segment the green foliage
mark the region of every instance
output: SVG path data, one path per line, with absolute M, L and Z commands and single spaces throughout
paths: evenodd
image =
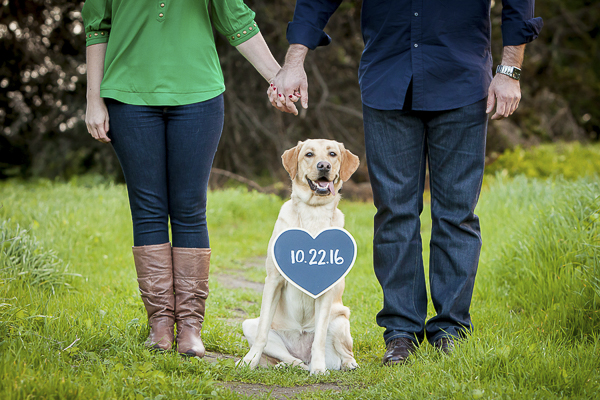
M 582 336 L 594 334 L 600 330 L 600 184 L 583 182 L 571 183 L 561 182 L 552 202 L 534 211 L 531 222 L 520 226 L 519 233 L 506 245 L 506 249 L 497 264 L 497 277 L 503 284 L 507 303 L 517 312 L 524 311 L 548 331 L 555 332 L 558 328 L 570 340 L 579 340 Z
M 0 7 L 0 108 L 0 179 L 9 176 L 25 176 L 66 177 L 91 171 L 100 171 L 111 176 L 119 175 L 118 163 L 110 148 L 90 139 L 84 122 L 86 82 L 85 43 L 80 13 L 83 2 L 62 0 L 42 1 L 17 1 L 3 2 Z
M 546 144 L 525 149 L 518 147 L 512 150 L 507 150 L 492 163 L 486 167 L 486 174 L 493 175 L 497 173 L 510 176 L 524 175 L 531 178 L 543 178 L 560 176 L 571 180 L 590 175 L 600 176 L 600 145 L 587 145 L 576 142 L 570 143 Z
M 506 136 L 508 149 L 518 143 L 536 143 L 561 140 L 577 140 L 586 137 L 596 140 L 600 139 L 600 108 L 596 106 L 600 101 L 600 69 L 593 66 L 600 64 L 600 37 L 598 29 L 600 18 L 600 2 L 593 0 L 547 0 L 535 2 L 535 16 L 544 18 L 544 26 L 538 38 L 526 46 L 521 83 L 522 96 L 518 111 L 505 122 L 511 128 L 504 132 L 500 129 L 497 122 L 492 121 L 490 133 L 500 133 Z M 503 2 L 496 0 L 492 12 L 492 50 L 495 65 L 500 63 L 502 58 L 501 14 Z M 488 151 L 501 151 L 505 149 L 489 148 Z
M 274 385 L 287 386 L 336 383 L 342 390 L 305 392 L 295 398 L 312 399 L 425 399 L 593 398 L 600 390 L 600 341 L 596 317 L 591 312 L 595 294 L 581 286 L 594 283 L 598 241 L 598 222 L 592 211 L 599 207 L 593 200 L 599 184 L 591 178 L 574 182 L 534 180 L 521 176 L 510 180 L 499 177 L 483 192 L 477 212 L 481 218 L 484 244 L 471 312 L 476 329 L 471 338 L 462 343 L 451 357 L 444 357 L 425 342 L 406 366 L 390 369 L 379 365 L 384 349 L 381 330 L 374 322 L 381 305 L 381 290 L 372 269 L 373 205 L 343 201 L 339 204 L 346 217 L 346 227 L 357 240 L 358 256 L 352 272 L 347 276 L 344 303 L 350 307 L 354 351 L 361 368 L 352 372 L 333 371 L 327 376 L 309 376 L 307 372 L 292 368 L 248 370 L 236 367 L 232 359 L 210 364 L 207 360 L 183 359 L 174 353 L 156 354 L 144 349 L 147 317 L 137 290 L 131 250 L 131 223 L 125 186 L 99 182 L 91 176 L 66 183 L 0 181 L 3 207 L 0 211 L 0 220 L 11 218 L 14 224 L 30 227 L 28 233 L 87 278 L 73 281 L 77 290 L 49 290 L 12 281 L 0 282 L 0 397 L 4 399 L 40 398 L 131 399 L 210 398 L 226 399 L 247 398 L 219 386 L 228 381 L 255 383 L 268 390 Z M 210 289 L 203 335 L 207 349 L 242 356 L 249 348 L 241 333 L 241 320 L 259 315 L 261 294 L 253 290 L 227 288 L 217 276 L 258 281 L 264 279 L 264 267 L 248 265 L 263 263 L 268 241 L 282 201 L 276 197 L 234 189 L 208 194 L 208 222 L 215 263 L 211 266 Z M 425 264 L 431 227 L 427 204 L 421 219 Z M 578 331 L 563 329 L 566 320 L 579 324 Z M 565 269 L 580 270 L 567 280 Z M 274 398 L 264 391 L 253 398 Z M 528 278 L 525 264 L 538 278 Z M 552 248 L 555 238 L 565 241 Z M 436 312 L 429 303 L 429 318 Z M 521 274 L 513 280 L 511 273 Z
M 0 178 L 19 176 L 69 177 L 91 171 L 113 177 L 120 177 L 120 169 L 111 147 L 92 140 L 84 125 L 86 72 L 85 61 L 85 43 L 80 12 L 83 2 L 62 0 L 44 1 L 4 1 L 0 7 L 0 124 Z M 280 155 L 298 141 L 311 137 L 332 138 L 344 142 L 350 150 L 364 158 L 360 92 L 356 73 L 364 46 L 360 30 L 361 0 L 345 0 L 324 30 L 333 38 L 330 45 L 310 52 L 305 63 L 310 86 L 310 108 L 298 118 L 273 109 L 265 99 L 266 83 L 246 60 L 218 33 L 215 38 L 226 85 L 225 100 L 227 107 L 224 132 L 215 160 L 215 166 L 250 177 L 260 176 L 271 181 L 284 177 L 285 171 L 272 167 L 280 164 Z M 518 112 L 503 124 L 491 122 L 488 152 L 499 152 L 516 144 L 587 138 L 599 140 L 600 125 L 600 71 L 600 37 L 598 29 L 600 18 L 600 3 L 593 0 L 549 0 L 537 2 L 535 14 L 546 21 L 539 38 L 527 46 L 521 83 L 523 94 Z M 287 23 L 292 19 L 295 1 L 245 0 L 256 13 L 256 20 L 276 59 L 283 62 L 288 45 L 285 36 Z M 502 1 L 497 0 L 492 10 L 492 47 L 495 63 L 499 63 L 502 55 L 501 20 Z M 362 167 L 354 177 L 362 181 L 367 180 L 367 171 Z
M 52 249 L 47 250 L 42 247 L 36 239 L 29 234 L 27 230 L 23 229 L 17 224 L 16 228 L 10 229 L 10 221 L 3 221 L 0 227 L 0 280 L 5 284 L 9 281 L 18 280 L 26 284 L 49 287 L 54 291 L 55 287 L 62 286 L 69 286 L 68 280 L 69 276 L 82 276 L 78 274 L 68 273 L 68 268 Z

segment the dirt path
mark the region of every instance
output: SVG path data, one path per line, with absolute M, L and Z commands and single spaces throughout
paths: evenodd
M 266 394 L 270 394 L 273 399 L 289 399 L 293 398 L 299 394 L 306 392 L 323 391 L 330 390 L 338 392 L 346 388 L 333 383 L 324 383 L 318 384 L 302 385 L 291 387 L 285 387 L 277 385 L 267 385 L 252 383 L 229 381 L 231 382 L 217 382 L 217 385 L 246 396 L 258 396 Z M 236 361 L 241 358 L 226 354 L 214 352 L 207 352 L 204 358 L 205 362 L 216 363 L 220 360 L 230 359 Z M 274 367 L 278 361 L 270 357 L 263 355 L 260 362 L 259 366 L 263 368 Z
M 233 273 L 220 273 L 212 275 L 216 278 L 218 283 L 228 289 L 248 289 L 256 291 L 262 293 L 264 284 L 248 280 L 241 276 Z
M 331 390 L 335 392 L 340 392 L 346 388 L 330 383 L 314 384 L 301 386 L 289 387 L 284 387 L 276 385 L 267 385 L 247 383 L 237 382 L 223 382 L 218 385 L 227 388 L 237 393 L 249 396 L 258 396 L 268 394 L 270 394 L 272 399 L 289 399 L 294 397 L 301 393 Z
M 288 399 L 293 398 L 299 394 L 307 392 L 324 391 L 330 390 L 339 392 L 345 388 L 333 383 L 328 383 L 304 385 L 292 387 L 285 387 L 277 385 L 268 385 L 231 381 L 233 382 L 219 382 L 217 385 L 231 390 L 237 393 L 247 396 L 258 396 L 270 394 L 273 399 Z M 243 274 L 245 270 L 256 268 L 264 269 L 264 257 L 257 257 L 249 259 L 244 262 L 244 268 L 239 270 L 231 270 L 213 275 L 217 282 L 224 287 L 230 289 L 247 289 L 262 293 L 264 284 L 246 279 Z M 203 360 L 213 363 L 216 363 L 220 360 L 230 359 L 238 361 L 240 357 L 214 352 L 207 352 Z M 263 355 L 259 365 L 264 368 L 273 367 L 277 364 L 278 360 Z M 243 309 L 239 309 L 239 318 L 236 317 L 234 322 L 239 323 L 248 317 Z
M 244 271 L 251 269 L 264 269 L 264 256 L 247 259 L 244 263 L 244 269 L 229 270 L 226 272 L 222 272 L 212 275 L 217 281 L 221 285 L 229 289 L 250 289 L 262 293 L 264 284 L 262 283 L 249 280 L 244 277 Z

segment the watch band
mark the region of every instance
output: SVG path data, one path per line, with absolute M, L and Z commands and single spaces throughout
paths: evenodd
M 496 71 L 496 73 L 500 73 L 508 76 L 516 80 L 520 80 L 521 73 L 521 69 L 517 67 L 512 66 L 498 65 Z

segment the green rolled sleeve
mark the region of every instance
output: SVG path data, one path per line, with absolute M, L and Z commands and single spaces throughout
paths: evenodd
M 84 5 L 82 11 L 86 41 L 86 46 L 107 42 L 110 34 L 111 24 L 112 0 L 87 0 Z
M 212 2 L 212 17 L 213 23 L 217 31 L 225 36 L 233 46 L 237 46 L 253 37 L 260 31 L 258 25 L 254 20 L 255 14 L 251 9 L 246 6 L 242 0 L 219 0 Z

